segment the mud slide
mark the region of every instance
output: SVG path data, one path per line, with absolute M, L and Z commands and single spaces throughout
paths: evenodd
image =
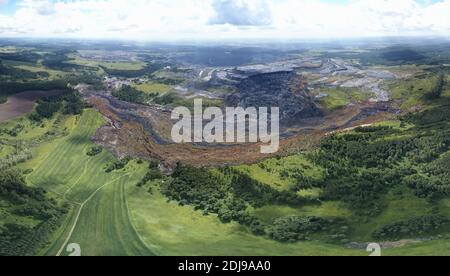
M 261 144 L 231 144 L 227 146 L 183 144 L 174 144 L 166 141 L 168 130 L 172 123 L 163 112 L 155 110 L 147 106 L 142 106 L 123 103 L 127 108 L 116 104 L 114 100 L 104 95 L 100 96 L 95 93 L 84 93 L 85 97 L 91 105 L 101 113 L 109 123 L 99 129 L 92 139 L 95 143 L 106 147 L 118 157 L 131 156 L 147 159 L 159 159 L 166 168 L 170 169 L 178 162 L 201 167 L 247 164 L 252 164 L 273 156 L 260 153 Z M 308 149 L 330 132 L 357 126 L 371 124 L 377 121 L 383 120 L 390 116 L 395 116 L 386 107 L 380 110 L 372 104 L 349 107 L 313 121 L 314 125 L 312 128 L 311 123 L 290 130 L 292 134 L 280 140 L 280 150 L 276 155 L 284 155 Z M 136 115 L 145 114 L 146 123 L 136 119 Z M 133 114 L 133 117 L 123 115 Z

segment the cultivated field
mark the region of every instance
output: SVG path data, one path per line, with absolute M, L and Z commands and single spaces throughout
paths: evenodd
M 65 245 L 72 243 L 80 243 L 84 255 L 151 255 L 150 251 L 144 246 L 136 234 L 128 219 L 127 203 L 124 194 L 125 185 L 132 185 L 138 181 L 144 173 L 141 166 L 130 164 L 125 170 L 109 173 L 105 172 L 104 166 L 115 159 L 107 151 L 95 157 L 90 157 L 85 154 L 91 146 L 90 137 L 104 121 L 99 114 L 91 110 L 86 110 L 83 115 L 74 122 L 72 133 L 68 136 L 53 142 L 45 151 L 40 153 L 38 163 L 29 162 L 34 165 L 35 170 L 27 179 L 32 185 L 46 189 L 58 198 L 66 200 L 72 205 L 71 217 L 64 229 L 44 253 L 50 255 L 65 254 Z
M 0 123 L 5 122 L 12 119 L 28 113 L 32 111 L 36 100 L 40 98 L 52 95 L 56 95 L 61 93 L 61 91 L 28 91 L 26 92 L 20 93 L 13 95 L 9 97 L 6 103 L 0 105 Z

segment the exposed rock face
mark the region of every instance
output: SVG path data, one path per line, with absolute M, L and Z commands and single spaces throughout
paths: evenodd
M 319 109 L 315 104 L 304 83 L 303 78 L 294 72 L 287 71 L 285 72 L 278 72 L 253 75 L 241 81 L 237 86 L 239 92 L 229 96 L 226 100 L 228 106 L 240 106 L 245 108 L 250 107 L 280 107 L 280 119 L 283 124 L 295 123 L 296 120 L 308 118 L 322 115 Z

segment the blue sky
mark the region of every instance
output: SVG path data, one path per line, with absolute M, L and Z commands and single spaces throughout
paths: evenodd
M 1 0 L 0 3 L 0 12 L 1 14 L 10 15 L 14 14 L 18 8 L 17 3 L 19 1 L 15 1 L 11 0 L 9 1 L 3 1 L 3 4 Z
M 132 39 L 142 40 L 205 39 L 236 38 L 274 38 L 287 39 L 395 36 L 450 36 L 450 0 L 20 0 L 0 0 L 0 36 L 59 37 Z

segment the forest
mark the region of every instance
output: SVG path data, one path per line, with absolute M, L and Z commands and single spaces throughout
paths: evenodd
M 53 118 L 54 114 L 60 111 L 66 115 L 77 115 L 81 114 L 86 105 L 82 98 L 78 93 L 79 92 L 71 91 L 70 92 L 62 95 L 52 96 L 46 97 L 38 100 L 35 110 L 29 116 L 31 120 L 36 121 L 40 121 L 44 119 Z
M 2 202 L 1 210 L 11 217 L 22 218 L 32 218 L 36 223 L 6 223 L 0 226 L 0 256 L 10 256 L 21 255 L 23 256 L 32 255 L 46 242 L 50 235 L 60 226 L 61 220 L 67 212 L 68 206 L 61 206 L 47 195 L 45 191 L 39 188 L 31 188 L 26 185 L 23 174 L 19 171 L 15 170 L 0 170 L 0 198 Z

